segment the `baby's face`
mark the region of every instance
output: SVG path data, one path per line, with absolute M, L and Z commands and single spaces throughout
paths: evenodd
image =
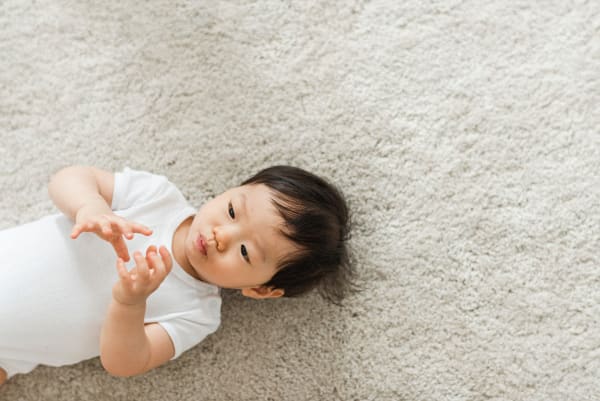
M 248 289 L 260 286 L 270 280 L 277 270 L 277 262 L 297 249 L 280 231 L 283 226 L 283 220 L 271 202 L 273 194 L 263 183 L 232 188 L 204 204 L 194 218 L 185 241 L 185 254 L 199 279 L 224 288 Z

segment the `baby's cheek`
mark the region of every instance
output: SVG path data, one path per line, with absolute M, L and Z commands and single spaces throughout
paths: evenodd
M 225 271 L 232 272 L 230 273 L 239 272 L 240 270 L 240 264 L 236 254 L 233 252 L 228 252 L 226 256 L 223 260 L 222 269 Z
M 228 256 L 224 262 L 224 263 L 219 266 L 218 273 L 222 275 L 223 278 L 237 282 L 241 280 L 245 280 L 248 276 L 249 271 L 246 269 L 250 269 L 252 267 L 248 264 L 247 268 L 241 264 L 238 259 L 232 256 Z

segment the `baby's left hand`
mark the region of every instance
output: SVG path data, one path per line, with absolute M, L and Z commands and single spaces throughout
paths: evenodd
M 134 252 L 134 259 L 137 266 L 130 271 L 127 271 L 123 260 L 118 257 L 117 264 L 117 270 L 119 274 L 119 280 L 114 286 L 112 291 L 114 300 L 122 304 L 129 305 L 137 305 L 145 302 L 149 295 L 153 293 L 160 285 L 172 269 L 172 259 L 170 254 L 166 247 L 161 246 L 158 254 L 155 246 L 151 246 L 147 249 L 145 259 L 139 251 Z

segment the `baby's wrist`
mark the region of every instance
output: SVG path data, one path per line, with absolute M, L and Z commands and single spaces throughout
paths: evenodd
M 100 198 L 94 198 L 85 202 L 77 211 L 75 215 L 75 223 L 78 223 L 87 218 L 94 216 L 112 213 L 112 211 L 104 199 Z
M 122 307 L 129 308 L 145 308 L 146 304 L 146 298 L 123 299 L 122 299 L 117 296 L 113 295 L 113 302 L 118 305 Z

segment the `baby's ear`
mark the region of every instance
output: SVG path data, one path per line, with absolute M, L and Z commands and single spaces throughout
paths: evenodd
M 247 288 L 243 288 L 241 291 L 242 295 L 250 298 L 259 299 L 278 298 L 284 295 L 284 289 L 277 289 L 270 287 L 261 286 L 259 287 Z

